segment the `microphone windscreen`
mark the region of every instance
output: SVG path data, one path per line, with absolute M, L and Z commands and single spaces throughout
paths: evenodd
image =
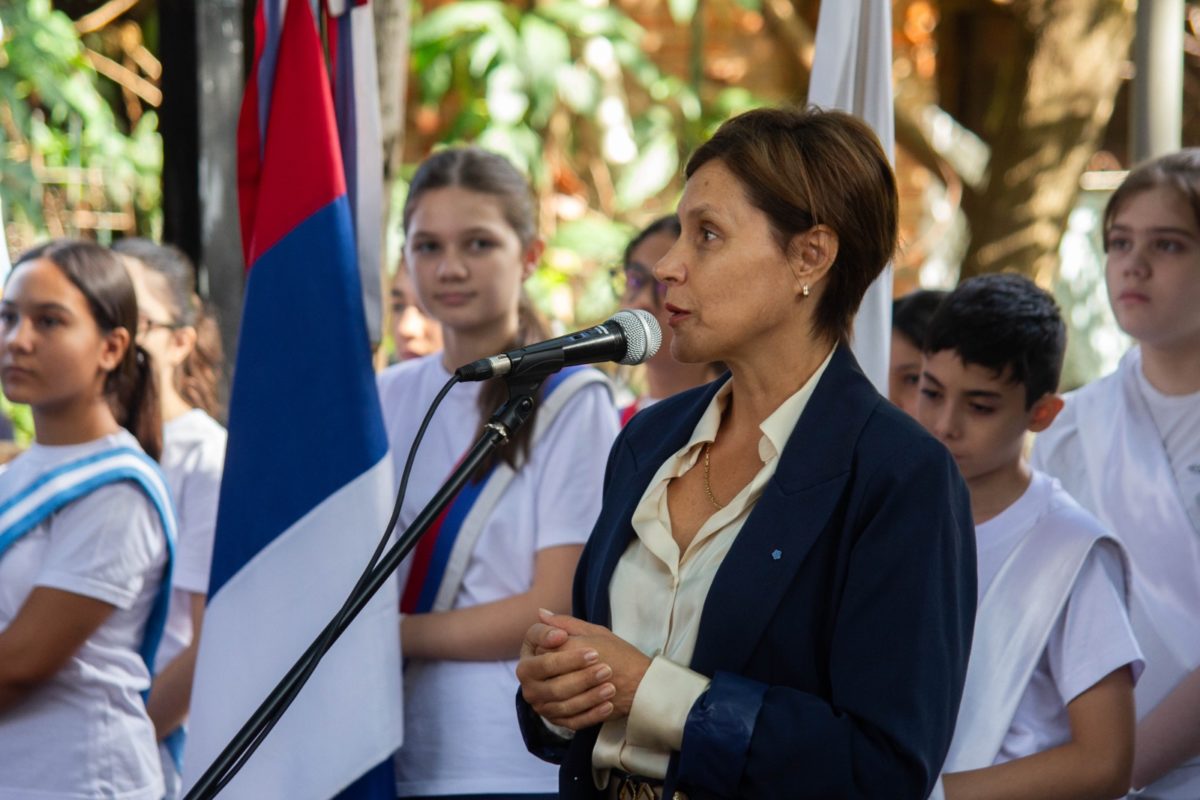
M 618 363 L 625 365 L 633 365 L 645 362 L 656 354 L 662 342 L 662 334 L 660 326 L 652 314 L 644 310 L 626 309 L 617 312 L 609 321 L 622 329 L 626 342 L 626 355 Z

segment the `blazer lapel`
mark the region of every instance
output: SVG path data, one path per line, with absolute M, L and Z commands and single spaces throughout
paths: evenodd
M 704 605 L 692 668 L 709 676 L 720 670 L 737 672 L 743 669 L 782 598 L 817 538 L 823 533 L 840 501 L 850 473 L 855 442 L 872 409 L 882 400 L 863 374 L 846 346 L 839 346 L 781 455 L 778 467 L 718 571 Z
M 610 490 L 609 496 L 621 498 L 621 504 L 606 534 L 597 539 L 600 528 L 593 534 L 593 540 L 599 543 L 588 583 L 588 618 L 596 624 L 611 625 L 609 586 L 618 561 L 635 535 L 631 523 L 632 516 L 653 477 L 664 462 L 686 444 L 701 416 L 722 384 L 728 379 L 728 375 L 692 392 L 694 398 L 684 399 L 686 404 L 672 416 L 660 421 L 652 406 L 646 413 L 650 416 L 638 427 L 632 427 L 640 421 L 635 418 L 627 435 L 617 445 L 628 450 L 630 454 L 614 459 L 614 468 L 621 469 L 632 466 L 625 475 L 614 478 L 615 490 Z

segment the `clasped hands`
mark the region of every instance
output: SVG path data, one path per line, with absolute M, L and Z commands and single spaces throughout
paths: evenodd
M 650 658 L 603 626 L 591 624 L 568 615 L 557 615 L 545 610 L 539 610 L 539 621 L 526 632 L 516 673 L 521 685 L 522 695 L 536 713 L 554 725 L 577 731 L 613 719 L 628 716 L 638 687 L 651 662 Z

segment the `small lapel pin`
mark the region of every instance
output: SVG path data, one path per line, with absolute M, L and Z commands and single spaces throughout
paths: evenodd
M 782 552 L 779 548 L 772 551 L 771 556 L 773 560 L 780 560 L 782 556 Z

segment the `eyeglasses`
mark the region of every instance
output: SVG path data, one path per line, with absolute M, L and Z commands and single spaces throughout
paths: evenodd
M 154 320 L 144 317 L 140 317 L 138 321 L 137 330 L 137 337 L 143 337 L 147 335 L 155 329 L 176 330 L 184 326 L 176 323 Z
M 659 302 L 664 298 L 668 288 L 666 284 L 656 280 L 650 272 L 638 265 L 632 265 L 621 269 L 613 269 L 613 281 L 614 291 L 622 300 L 627 301 L 637 297 L 648 287 L 652 287 L 656 298 Z

